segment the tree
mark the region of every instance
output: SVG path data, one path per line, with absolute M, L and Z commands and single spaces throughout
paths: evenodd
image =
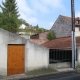
M 24 19 L 20 19 L 20 24 L 23 24 L 27 26 L 30 26 L 29 23 L 27 23 Z
M 15 0 L 5 0 L 5 2 L 2 2 L 2 6 L 0 5 L 1 10 L 2 8 L 2 13 L 0 13 L 0 21 L 1 19 L 0 23 L 0 27 L 9 31 L 13 32 L 17 32 L 18 28 L 20 25 L 20 19 L 18 19 L 19 15 L 18 13 L 20 13 L 18 11 L 17 4 Z
M 39 28 L 38 23 L 36 27 L 37 28 Z
M 55 35 L 54 32 L 50 31 L 49 30 L 48 37 L 47 36 L 48 40 L 52 40 L 55 39 Z

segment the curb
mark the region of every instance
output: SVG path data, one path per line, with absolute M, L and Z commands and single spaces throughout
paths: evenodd
M 54 75 L 59 74 L 63 73 L 62 74 L 66 73 L 77 72 L 75 71 L 64 71 L 62 72 L 55 72 L 43 74 L 38 75 L 34 75 L 27 77 L 28 79 L 33 78 L 42 77 L 43 76 L 51 75 L 55 74 Z

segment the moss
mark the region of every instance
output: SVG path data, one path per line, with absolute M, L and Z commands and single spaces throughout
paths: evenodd
M 80 68 L 80 64 L 79 63 L 76 67 L 77 69 Z
M 52 72 L 56 72 L 56 69 L 52 68 L 44 69 L 46 68 L 37 70 L 27 71 L 26 74 L 29 75 L 35 75 L 48 73 Z

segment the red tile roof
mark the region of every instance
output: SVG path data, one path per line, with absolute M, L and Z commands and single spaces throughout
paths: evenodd
M 61 16 L 70 22 L 72 22 L 71 17 L 61 15 Z M 80 17 L 76 17 L 75 20 L 80 20 Z
M 31 39 L 29 40 L 37 44 L 42 44 L 49 41 L 50 40 L 44 39 L 46 40 L 41 39 L 43 40 L 39 39 Z
M 71 37 L 66 37 L 68 38 L 60 38 L 52 40 L 42 44 L 42 46 L 46 47 L 50 49 L 66 49 L 64 50 L 71 49 L 72 48 L 72 44 Z M 80 46 L 80 37 L 77 37 L 76 40 L 76 45 L 77 47 Z

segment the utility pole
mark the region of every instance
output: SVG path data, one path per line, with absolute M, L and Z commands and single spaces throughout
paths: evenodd
M 76 54 L 76 45 L 75 32 L 75 15 L 74 4 L 74 0 L 71 0 L 71 13 L 72 25 L 72 68 L 75 69 L 75 59 L 76 57 L 75 58 Z

